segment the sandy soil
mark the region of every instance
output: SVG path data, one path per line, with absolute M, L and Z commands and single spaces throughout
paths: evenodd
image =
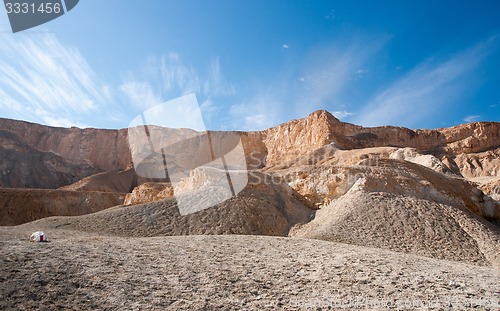
M 469 310 L 497 310 L 500 306 L 500 272 L 492 268 L 463 263 L 433 259 L 377 249 L 323 241 L 294 238 L 235 235 L 131 238 L 86 233 L 70 230 L 52 229 L 47 233 L 50 243 L 29 243 L 27 237 L 37 228 L 30 224 L 21 226 L 0 228 L 0 272 L 0 310 L 104 309 L 207 310 L 332 310 L 346 309 Z

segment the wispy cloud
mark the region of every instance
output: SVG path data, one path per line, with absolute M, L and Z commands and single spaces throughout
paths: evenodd
M 348 78 L 351 80 L 358 80 L 368 75 L 369 74 L 369 70 L 367 69 L 359 69 L 355 71 L 352 77 Z
M 360 113 L 354 122 L 367 126 L 383 125 L 387 124 L 411 126 L 420 123 L 424 118 L 436 116 L 440 109 L 464 94 L 471 86 L 470 79 L 474 70 L 484 59 L 488 47 L 488 43 L 480 43 L 472 48 L 445 60 L 439 62 L 432 59 L 427 60 L 418 65 L 407 74 L 376 94 Z M 469 78 L 467 82 L 465 78 Z
M 217 57 L 211 61 L 210 67 L 208 73 L 208 78 L 204 80 L 203 89 L 203 95 L 212 98 L 218 96 L 224 96 L 233 95 L 237 92 L 235 88 L 230 82 L 226 81 L 222 73 L 222 71 L 219 58 Z
M 131 71 L 124 76 L 120 89 L 131 105 L 129 108 L 132 115 L 138 114 L 147 109 L 157 104 L 191 93 L 195 93 L 199 102 L 200 108 L 202 110 L 204 119 L 209 123 L 215 120 L 214 116 L 220 112 L 221 107 L 218 103 L 221 98 L 234 95 L 236 91 L 235 87 L 224 78 L 219 58 L 217 57 L 211 60 L 205 68 L 196 68 L 186 63 L 180 54 L 172 52 L 160 57 L 150 57 L 145 63 L 143 67 L 135 72 Z
M 287 68 L 274 77 L 267 80 L 265 85 L 257 83 L 246 86 L 252 91 L 245 97 L 243 94 L 229 110 L 229 116 L 232 129 L 259 130 L 274 126 L 294 118 L 304 117 L 313 111 L 319 109 L 328 109 L 340 119 L 348 118 L 354 115 L 345 104 L 342 99 L 345 95 L 347 89 L 352 88 L 352 78 L 367 75 L 369 71 L 364 66 L 384 45 L 389 36 L 383 36 L 369 38 L 361 37 L 355 39 L 349 38 L 334 46 L 317 48 L 307 54 L 302 64 L 298 64 L 298 69 Z
M 474 122 L 480 119 L 481 116 L 479 115 L 470 115 L 466 117 L 462 120 L 465 122 Z
M 343 99 L 347 90 L 352 87 L 352 81 L 360 78 L 368 73 L 368 69 L 364 67 L 385 44 L 390 37 L 383 35 L 379 35 L 381 36 L 368 38 L 361 36 L 355 39 L 351 38 L 339 41 L 343 42 L 327 48 L 318 49 L 310 53 L 305 62 L 301 74 L 302 87 L 296 104 L 296 108 L 300 115 L 305 115 L 316 109 L 327 107 L 331 109 L 335 109 L 344 104 Z
M 341 120 L 342 120 L 347 117 L 354 115 L 355 114 L 347 111 L 330 111 L 335 117 Z
M 228 124 L 231 129 L 235 129 L 248 131 L 255 130 L 263 130 L 278 124 L 281 119 L 280 110 L 281 103 L 269 96 L 260 95 L 260 96 L 254 98 L 249 101 L 238 104 L 232 105 L 229 110 L 229 119 L 232 121 Z
M 335 14 L 335 10 L 330 10 L 330 12 L 326 15 L 323 17 L 326 19 L 331 20 L 335 19 L 336 15 Z
M 161 75 L 163 79 L 163 86 L 165 91 L 176 91 L 182 93 L 179 95 L 184 95 L 190 93 L 198 93 L 201 87 L 198 73 L 195 69 L 184 64 L 179 54 L 175 53 L 170 53 L 162 57 L 161 56 L 159 67 Z
M 147 82 L 140 82 L 131 81 L 123 83 L 120 87 L 120 90 L 126 95 L 133 105 L 141 110 L 145 110 L 149 108 L 162 102 L 161 96 L 156 94 L 152 86 Z
M 60 114 L 52 113 L 42 109 L 38 109 L 32 112 L 32 113 L 42 120 L 43 120 L 45 124 L 56 127 L 64 127 L 68 128 L 74 126 L 82 128 L 96 127 L 84 122 L 80 120 L 76 120 L 72 118 L 71 119 Z
M 289 48 L 289 45 L 288 44 L 284 44 L 283 43 L 282 48 L 287 49 Z
M 35 33 L 14 37 L 8 34 L 0 35 L 0 89 L 1 105 L 8 109 L 13 115 L 7 117 L 14 117 L 54 125 L 60 125 L 60 120 L 66 119 L 71 124 L 79 124 L 77 116 L 84 114 L 93 114 L 99 110 L 99 106 L 109 102 L 112 95 L 108 87 L 95 73 L 77 49 L 65 46 L 51 33 Z

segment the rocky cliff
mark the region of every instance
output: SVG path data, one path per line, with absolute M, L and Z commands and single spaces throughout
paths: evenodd
M 331 144 L 340 149 L 356 149 L 388 146 L 401 148 L 408 147 L 414 148 L 421 153 L 432 154 L 438 157 L 447 157 L 453 160 L 457 155 L 483 152 L 500 149 L 500 122 L 476 122 L 443 129 L 429 130 L 413 130 L 401 127 L 388 126 L 367 128 L 347 123 L 341 122 L 325 110 L 319 110 L 302 119 L 291 121 L 265 131 L 266 136 L 265 143 L 268 154 L 267 161 L 267 166 L 273 166 L 298 157 L 320 147 Z
M 213 137 L 239 136 L 244 150 L 247 164 L 250 169 L 275 167 L 303 156 L 316 149 L 329 145 L 342 150 L 382 147 L 414 148 L 420 155 L 432 155 L 442 162 L 446 170 L 468 178 L 483 176 L 499 176 L 500 122 L 477 122 L 448 128 L 432 130 L 413 130 L 405 128 L 388 126 L 368 128 L 342 122 L 325 110 L 319 110 L 302 119 L 294 120 L 266 130 L 257 132 L 210 132 Z M 49 127 L 26 122 L 4 119 L 0 119 L 0 187 L 46 188 L 56 188 L 70 184 L 93 174 L 128 169 L 132 164 L 132 156 L 129 146 L 128 129 L 114 130 Z M 156 135 L 159 140 L 166 143 L 171 140 L 179 141 L 179 137 L 192 137 L 194 132 L 186 129 L 172 130 L 150 127 L 151 135 Z M 145 151 L 146 140 L 133 140 L 134 150 Z M 193 148 L 192 144 L 180 144 L 180 149 Z
M 131 159 L 127 141 L 127 130 L 115 130 L 64 128 L 50 127 L 26 122 L 4 119 L 0 119 L 0 167 L 2 176 L 1 187 L 55 188 L 69 184 L 96 173 L 126 168 L 131 163 Z

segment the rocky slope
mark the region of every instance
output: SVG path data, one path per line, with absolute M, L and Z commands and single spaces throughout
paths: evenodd
M 255 173 L 250 179 L 249 185 L 235 197 L 207 209 L 185 215 L 180 214 L 176 199 L 172 198 L 150 203 L 128 206 L 119 206 L 107 209 L 97 213 L 77 217 L 49 218 L 39 220 L 37 226 L 48 229 L 63 227 L 67 229 L 73 229 L 90 232 L 99 232 L 109 234 L 127 236 L 189 235 L 200 234 L 231 234 L 254 235 L 286 236 L 293 225 L 305 223 L 311 219 L 312 211 L 297 199 L 292 189 L 284 183 L 280 184 L 270 184 L 263 182 L 264 178 L 261 173 Z M 207 199 L 211 192 L 205 188 L 203 192 L 195 190 L 184 195 L 191 196 L 197 196 L 202 200 Z
M 123 204 L 128 206 L 129 205 L 134 205 L 158 201 L 173 197 L 173 188 L 171 183 L 149 183 L 144 183 L 134 188 L 132 192 L 127 194 L 125 200 Z
M 136 174 L 134 169 L 126 169 L 128 170 L 123 170 L 99 173 L 82 179 L 77 182 L 70 185 L 59 188 L 63 190 L 80 191 L 93 191 L 106 192 L 129 193 L 137 186 L 138 181 L 138 177 Z
M 70 216 L 83 215 L 100 211 L 123 203 L 125 194 L 107 192 L 83 191 L 79 191 L 36 189 L 0 189 L 0 226 L 13 226 L 43 218 L 53 216 Z
M 411 162 L 397 159 L 374 157 L 381 154 L 392 154 L 400 149 L 383 147 L 338 152 L 338 156 L 329 156 L 315 164 L 301 164 L 297 162 L 285 168 L 264 172 L 252 171 L 248 172 L 249 183 L 242 192 L 228 200 L 194 213 L 182 214 L 177 203 L 184 195 L 202 201 L 210 200 L 217 187 L 202 187 L 199 179 L 203 172 L 191 175 L 181 187 L 183 191 L 175 197 L 171 197 L 173 189 L 170 184 L 143 184 L 134 190 L 129 203 L 150 202 L 126 207 L 118 206 L 93 214 L 70 218 L 49 218 L 38 221 L 36 225 L 49 231 L 55 228 L 128 236 L 188 235 L 199 234 L 249 234 L 303 237 L 381 248 L 442 259 L 471 262 L 478 265 L 490 265 L 500 268 L 500 228 L 486 220 L 500 216 L 498 206 L 488 210 L 489 204 L 497 204 L 491 198 L 466 181 L 453 175 L 447 175 Z

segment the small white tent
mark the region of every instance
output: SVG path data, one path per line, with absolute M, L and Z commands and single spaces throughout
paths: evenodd
M 33 242 L 46 242 L 47 240 L 45 233 L 42 231 L 36 231 L 38 232 L 34 232 L 30 237 L 30 241 Z

